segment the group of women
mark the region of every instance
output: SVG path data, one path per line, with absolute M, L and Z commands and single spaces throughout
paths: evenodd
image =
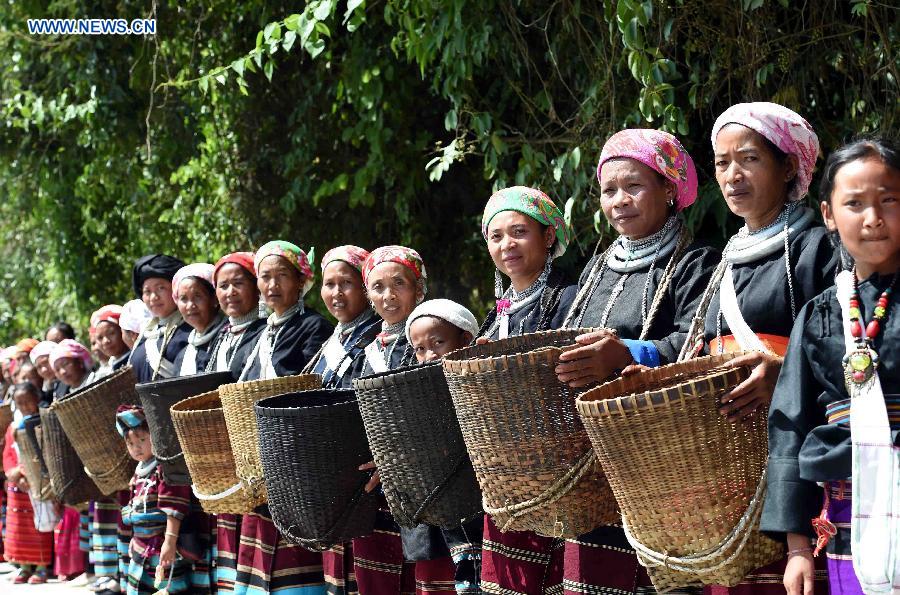
M 828 507 L 849 506 L 851 489 L 849 398 L 857 386 L 845 378 L 843 324 L 832 286 L 840 270 L 853 270 L 856 348 L 880 353 L 874 370 L 860 366 L 858 386 L 871 387 L 874 377 L 891 403 L 900 377 L 890 338 L 899 336 L 890 294 L 900 261 L 900 156 L 890 140 L 860 140 L 830 156 L 826 169 L 821 208 L 828 230 L 805 203 L 820 147 L 814 130 L 799 114 L 774 103 L 734 104 L 717 119 L 711 134 L 715 175 L 727 207 L 745 223 L 720 252 L 692 237 L 679 214 L 697 199 L 696 165 L 676 137 L 649 128 L 621 130 L 606 141 L 597 166 L 601 210 L 618 236 L 609 247 L 592 258 L 575 284 L 554 264 L 572 240 L 558 205 L 540 189 L 516 186 L 497 191 L 486 203 L 481 230 L 494 265 L 497 304 L 477 330 L 470 312 L 446 300 L 425 301 L 428 278 L 422 257 L 411 247 L 384 246 L 371 251 L 347 244 L 328 251 L 321 262 L 321 296 L 337 325 L 304 306 L 304 297 L 317 281 L 313 265 L 302 248 L 285 241 L 271 241 L 254 252 L 229 253 L 214 264 L 189 264 L 159 253 L 139 259 L 133 269 L 134 291 L 151 314 L 129 353 L 100 346 L 115 368 L 131 364 L 140 382 L 207 371 L 230 371 L 239 382 L 312 372 L 321 374 L 326 388 L 349 387 L 354 378 L 440 357 L 455 347 L 549 329 L 584 328 L 575 348 L 562 353 L 555 371 L 560 382 L 577 388 L 707 353 L 746 351 L 730 363 L 753 368 L 749 377 L 721 399 L 720 413 L 733 423 L 770 410 L 771 459 L 762 529 L 789 544 L 784 559 L 753 572 L 737 587 L 706 586 L 709 593 L 860 592 L 857 546 L 872 556 L 872 541 L 849 539 L 849 521 Z M 430 527 L 400 528 L 384 506 L 374 533 L 320 554 L 303 549 L 279 534 L 264 506 L 251 514 L 214 516 L 209 565 L 195 564 L 194 574 L 205 575 L 192 588 L 244 593 L 393 595 L 403 593 L 650 593 L 652 586 L 621 526 L 605 526 L 568 541 L 529 532 L 501 532 L 487 514 L 450 532 Z M 53 367 L 61 383 L 77 389 L 85 378 L 64 375 L 62 358 Z M 412 320 L 424 317 L 448 323 L 409 332 Z M 828 568 L 813 556 L 816 537 L 829 558 Z M 895 425 L 887 436 L 896 445 Z M 367 487 L 377 489 L 377 472 Z

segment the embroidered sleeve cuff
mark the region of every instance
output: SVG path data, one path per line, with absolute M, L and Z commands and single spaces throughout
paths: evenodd
M 658 348 L 650 341 L 646 341 L 622 339 L 622 342 L 630 351 L 635 363 L 651 367 L 658 367 L 660 364 L 660 358 Z

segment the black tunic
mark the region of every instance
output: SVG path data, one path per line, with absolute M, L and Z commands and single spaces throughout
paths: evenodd
M 275 343 L 272 350 L 272 365 L 278 377 L 300 374 L 306 365 L 315 355 L 319 348 L 328 338 L 334 327 L 322 316 L 313 310 L 305 309 L 304 311 L 293 316 L 278 329 Z M 260 361 L 256 358 L 252 363 L 249 371 L 243 380 L 252 380 L 261 378 Z M 257 342 L 266 339 L 266 329 L 260 333 Z
M 366 316 L 343 341 L 346 352 L 346 356 L 351 362 L 342 375 L 338 376 L 334 370 L 326 370 L 327 365 L 324 355 L 320 352 L 312 365 L 312 371 L 323 375 L 323 388 L 329 389 L 334 388 L 351 388 L 353 379 L 362 375 L 366 364 L 365 359 L 365 349 L 375 338 L 380 331 L 382 320 L 375 312 L 370 310 Z
M 693 317 L 698 307 L 713 271 L 721 258 L 716 250 L 695 242 L 687 247 L 675 267 L 665 295 L 653 320 L 647 338 L 659 352 L 660 365 L 675 362 L 686 337 Z M 605 326 L 617 330 L 622 339 L 639 339 L 642 329 L 642 300 L 649 267 L 628 273 L 618 273 L 606 267 L 595 290 L 584 305 L 585 313 L 580 325 L 584 327 L 600 327 L 603 314 L 612 291 L 624 275 L 628 275 L 621 293 L 612 307 Z M 647 309 L 649 310 L 669 259 L 667 256 L 656 263 L 650 280 L 647 293 Z M 595 263 L 603 255 L 597 255 L 586 266 L 579 280 L 579 288 L 584 286 Z
M 182 322 L 178 326 L 167 344 L 164 353 L 161 355 L 167 360 L 174 363 L 177 359 L 180 353 L 186 348 L 187 344 L 188 336 L 193 329 L 188 323 Z M 145 383 L 153 380 L 153 371 L 147 358 L 145 340 L 142 340 L 139 344 L 134 347 L 131 359 L 131 364 L 134 368 L 134 371 L 137 378 L 137 383 Z M 161 345 L 164 337 L 161 335 L 156 340 L 158 345 Z
M 205 371 L 210 361 L 218 336 L 213 338 L 203 345 L 196 347 L 195 366 L 196 373 L 201 373 Z M 186 349 L 179 353 L 175 363 L 175 370 L 180 372 L 187 350 Z M 227 323 L 227 318 L 218 321 L 218 325 L 224 327 Z
M 518 335 L 520 327 L 523 333 L 531 333 L 547 330 L 553 330 L 561 328 L 577 293 L 578 287 L 568 281 L 559 269 L 554 268 L 548 277 L 546 285 L 542 291 L 541 297 L 525 307 L 510 314 L 509 321 L 509 332 L 511 336 Z M 491 327 L 496 319 L 496 309 L 491 309 L 479 331 L 479 337 L 484 336 Z M 499 329 L 495 329 L 488 338 L 498 339 Z
M 237 345 L 231 345 L 227 353 L 230 363 L 229 369 L 235 379 L 239 378 L 248 358 L 252 353 L 259 336 L 267 326 L 265 318 L 254 321 L 240 333 L 240 339 Z M 221 348 L 221 342 L 229 332 L 227 324 L 216 339 L 207 366 L 207 371 L 224 371 L 216 369 L 217 350 Z
M 768 487 L 760 528 L 767 532 L 812 534 L 811 519 L 819 514 L 822 506 L 822 491 L 816 482 L 846 479 L 851 476 L 851 446 L 849 425 L 845 423 L 827 423 L 826 407 L 850 398 L 844 384 L 842 361 L 846 351 L 842 323 L 842 315 L 835 288 L 829 288 L 802 308 L 792 330 L 788 348 L 769 411 L 769 440 Z M 900 307 L 895 294 L 880 333 L 873 343 L 880 357 L 879 375 L 885 399 L 900 394 Z M 891 277 L 874 276 L 858 285 L 863 316 L 867 323 L 872 317 L 872 310 L 882 291 L 891 283 Z M 900 446 L 897 429 L 892 430 L 895 446 Z
M 790 296 L 783 248 L 770 255 L 757 261 L 733 265 L 733 279 L 738 302 L 743 318 L 754 333 L 788 337 L 793 325 Z M 791 235 L 789 247 L 795 302 L 798 314 L 801 307 L 824 290 L 833 285 L 838 263 L 838 257 L 823 227 L 813 227 Z M 720 306 L 718 290 L 710 302 L 706 315 L 704 340 L 708 343 L 717 336 L 717 316 Z M 723 314 L 721 328 L 722 336 L 730 335 L 731 331 Z

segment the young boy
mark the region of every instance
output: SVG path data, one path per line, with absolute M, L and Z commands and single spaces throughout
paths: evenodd
M 447 299 L 434 299 L 423 302 L 413 310 L 406 322 L 406 336 L 414 351 L 418 363 L 438 360 L 451 351 L 467 346 L 478 333 L 478 324 L 473 314 L 466 307 Z
M 130 560 L 128 571 L 126 592 L 130 595 L 154 594 L 158 589 L 166 588 L 171 595 L 188 592 L 187 574 L 191 567 L 177 555 L 177 544 L 181 523 L 189 508 L 190 487 L 184 486 L 172 486 L 165 483 L 152 451 L 152 443 L 143 409 L 138 406 L 122 405 L 116 415 L 117 430 L 124 440 L 129 454 L 138 464 L 131 482 L 129 503 L 122 509 L 123 522 L 133 528 L 133 535 L 129 547 Z

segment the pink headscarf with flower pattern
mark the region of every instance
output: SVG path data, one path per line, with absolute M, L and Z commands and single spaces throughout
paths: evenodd
M 337 261 L 342 261 L 353 267 L 362 273 L 363 265 L 370 253 L 364 249 L 353 245 L 344 245 L 329 250 L 324 256 L 321 262 L 322 271 L 331 263 Z
M 84 365 L 85 371 L 89 372 L 93 366 L 93 361 L 89 350 L 85 347 L 76 341 L 71 339 L 64 339 L 49 353 L 49 363 L 51 367 L 55 369 L 55 364 L 58 360 L 66 358 L 79 359 Z
M 293 243 L 281 240 L 275 240 L 265 244 L 257 250 L 254 259 L 254 267 L 256 275 L 258 276 L 260 263 L 267 257 L 273 255 L 283 257 L 300 272 L 304 278 L 304 283 L 301 293 L 301 300 L 314 284 L 314 275 L 310 260 L 311 260 L 303 250 Z
M 676 190 L 675 207 L 679 212 L 693 203 L 697 197 L 698 179 L 694 163 L 691 157 L 676 137 L 666 132 L 652 129 L 625 129 L 614 134 L 603 146 L 597 168 L 597 178 L 600 182 L 602 166 L 608 161 L 617 158 L 630 158 L 644 164 L 675 184 Z
M 711 139 L 714 150 L 718 133 L 726 125 L 732 123 L 740 124 L 762 135 L 786 154 L 795 155 L 798 159 L 798 169 L 795 183 L 788 197 L 789 201 L 798 201 L 806 195 L 808 190 L 819 151 L 819 142 L 816 134 L 808 122 L 794 111 L 779 104 L 769 102 L 738 103 L 730 107 L 718 117 L 712 129 Z
M 417 281 L 422 280 L 423 293 L 426 293 L 425 283 L 427 276 L 423 261 L 418 252 L 413 249 L 402 246 L 392 245 L 380 247 L 373 250 L 365 261 L 362 270 L 363 279 L 365 284 L 368 276 L 375 267 L 386 262 L 394 262 L 404 266 L 412 271 Z

